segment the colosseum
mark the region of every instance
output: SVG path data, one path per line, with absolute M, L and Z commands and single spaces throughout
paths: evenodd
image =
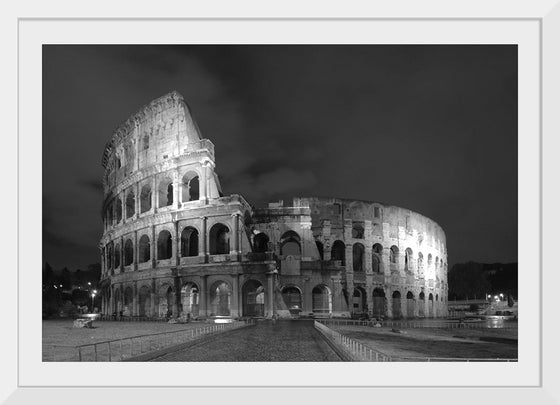
M 224 195 L 216 171 L 214 144 L 203 138 L 187 104 L 179 93 L 171 92 L 143 107 L 115 130 L 103 153 L 102 164 L 105 170 L 103 179 L 104 199 L 102 212 L 104 232 L 99 245 L 102 259 L 102 314 L 144 318 L 208 319 L 258 317 L 351 317 L 392 318 L 441 317 L 447 315 L 447 257 L 444 231 L 436 222 L 410 210 L 380 203 L 334 198 L 297 197 L 287 204 L 282 201 L 269 203 L 268 207 L 254 208 L 240 194 Z

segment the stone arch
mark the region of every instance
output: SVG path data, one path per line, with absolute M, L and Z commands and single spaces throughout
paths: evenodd
M 186 202 L 199 200 L 200 196 L 200 180 L 198 173 L 191 171 L 185 174 L 182 179 L 182 202 Z
M 135 212 L 135 197 L 134 193 L 131 189 L 127 194 L 126 199 L 126 218 L 128 219 L 134 216 Z
M 284 302 L 286 306 L 292 315 L 299 315 L 302 309 L 302 295 L 301 290 L 296 286 L 292 285 L 288 285 L 283 287 L 281 291 Z
M 290 231 L 285 232 L 280 239 L 280 254 L 283 256 L 297 256 L 301 255 L 301 239 L 297 233 L 292 230 L 288 230 Z
M 173 181 L 169 176 L 165 176 L 160 180 L 158 188 L 158 196 L 159 208 L 173 205 Z
M 242 290 L 242 313 L 244 317 L 263 317 L 264 315 L 265 292 L 262 283 L 253 279 L 251 279 L 244 283 Z
M 368 309 L 367 304 L 367 294 L 364 288 L 359 286 L 354 288 L 353 294 L 352 307 L 352 313 L 359 314 L 366 313 Z
M 193 227 L 187 226 L 182 230 L 181 235 L 181 257 L 187 257 L 198 256 L 198 251 L 199 237 L 198 230 Z
M 406 305 L 407 311 L 407 318 L 411 318 L 415 316 L 415 303 L 414 294 L 410 291 L 408 291 L 406 297 L 407 301 Z
M 403 316 L 401 308 L 401 295 L 400 291 L 397 290 L 393 292 L 392 297 L 392 304 L 393 318 L 395 319 L 399 319 Z
M 116 219 L 117 223 L 120 223 L 122 221 L 123 215 L 123 207 L 122 200 L 119 198 L 117 198 L 116 201 Z
M 396 245 L 392 245 L 390 249 L 389 254 L 389 258 L 391 273 L 394 274 L 399 274 L 398 263 L 399 250 Z
M 209 234 L 210 244 L 209 245 L 211 255 L 225 254 L 229 254 L 230 250 L 229 241 L 229 235 L 230 231 L 228 227 L 221 223 L 215 223 L 211 228 Z
M 374 289 L 372 293 L 373 303 L 373 307 L 372 311 L 374 316 L 379 319 L 386 315 L 386 296 L 383 288 L 378 287 Z
M 157 260 L 164 260 L 171 259 L 172 255 L 172 237 L 170 231 L 164 229 L 164 230 L 160 231 L 158 235 L 157 246 Z
M 164 283 L 159 287 L 158 294 L 158 313 L 159 317 L 171 317 L 173 314 L 173 305 L 175 296 L 173 286 L 169 283 Z
M 417 264 L 418 272 L 418 273 L 421 276 L 425 275 L 424 274 L 424 260 L 423 255 L 420 251 L 418 254 Z
M 122 309 L 122 303 L 121 299 L 120 288 L 115 286 L 114 290 L 113 299 L 113 312 L 119 314 L 119 316 Z
M 381 244 L 377 243 L 373 245 L 372 250 L 372 271 L 375 273 L 382 273 L 382 257 L 383 247 Z
M 221 280 L 215 282 L 210 289 L 210 316 L 231 316 L 231 299 L 232 293 L 230 285 L 226 282 Z
M 405 273 L 409 275 L 414 273 L 413 252 L 411 248 L 406 248 L 404 258 L 405 264 L 404 263 Z
M 353 271 L 357 272 L 361 272 L 364 270 L 365 266 L 365 249 L 362 243 L 355 243 L 353 246 Z
M 138 315 L 141 317 L 147 317 L 152 316 L 151 309 L 151 294 L 150 289 L 146 286 L 142 286 L 138 292 Z
M 425 296 L 424 292 L 421 292 L 419 295 L 419 316 L 421 317 L 425 317 Z
M 115 268 L 119 268 L 121 264 L 121 248 L 120 244 L 117 243 L 115 246 L 114 251 L 114 264 Z
M 345 252 L 346 248 L 344 242 L 340 241 L 341 240 L 336 240 L 333 244 L 331 250 L 331 260 L 336 261 L 340 261 L 342 266 L 345 266 Z
M 152 208 L 152 193 L 151 186 L 148 184 L 144 184 L 141 189 L 140 200 L 140 213 L 149 212 Z
M 131 287 L 127 287 L 124 289 L 123 306 L 123 315 L 126 316 L 132 316 L 133 314 L 133 291 Z
M 432 275 L 432 257 L 431 253 L 429 254 L 428 255 L 428 260 L 427 265 L 428 275 L 431 279 Z
M 328 314 L 332 313 L 332 297 L 330 289 L 324 284 L 319 284 L 313 288 L 312 293 L 312 312 L 319 314 Z
M 188 282 L 183 285 L 181 292 L 181 297 L 182 315 L 191 318 L 198 318 L 199 314 L 199 307 L 200 291 L 198 285 L 192 282 Z
M 125 242 L 124 249 L 124 265 L 127 266 L 132 265 L 134 260 L 134 250 L 133 243 L 131 239 L 127 239 Z
M 253 242 L 253 246 L 254 252 L 259 253 L 264 253 L 268 251 L 268 248 L 269 238 L 267 234 L 263 232 L 261 232 L 254 235 Z
M 140 263 L 144 263 L 149 261 L 151 257 L 150 246 L 150 241 L 149 236 L 145 234 L 140 237 L 138 251 L 138 258 Z

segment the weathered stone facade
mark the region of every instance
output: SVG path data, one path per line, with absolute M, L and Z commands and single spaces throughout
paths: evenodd
M 292 317 L 302 315 L 350 317 L 367 313 L 374 317 L 404 318 L 445 316 L 447 312 L 447 258 L 444 232 L 434 221 L 407 209 L 371 202 L 318 198 L 295 198 L 289 207 L 282 202 L 272 203 L 266 208 L 253 209 L 241 195 L 223 196 L 215 168 L 214 145 L 202 136 L 181 94 L 172 92 L 146 105 L 119 127 L 106 147 L 102 161 L 105 169 L 103 215 L 105 231 L 100 242 L 102 261 L 102 313 L 144 317 L 184 316 L 197 318 L 263 316 Z

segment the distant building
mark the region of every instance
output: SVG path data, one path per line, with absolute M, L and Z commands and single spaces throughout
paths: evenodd
M 109 315 L 115 312 L 141 317 L 189 316 L 195 318 L 222 317 L 296 317 L 302 315 L 343 317 L 360 316 L 399 318 L 443 316 L 447 314 L 447 258 L 444 232 L 434 221 L 409 210 L 379 203 L 330 198 L 295 198 L 290 204 L 272 203 L 266 208 L 254 208 L 240 195 L 223 196 L 215 167 L 214 144 L 203 138 L 181 94 L 173 92 L 150 102 L 117 128 L 104 152 L 102 162 L 105 169 L 103 215 L 104 233 L 101 239 L 102 273 L 99 287 L 102 293 L 102 313 Z

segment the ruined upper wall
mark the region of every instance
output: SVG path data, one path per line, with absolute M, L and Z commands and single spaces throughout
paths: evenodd
M 210 141 L 202 139 L 199 129 L 182 95 L 177 92 L 173 91 L 147 104 L 132 115 L 115 130 L 103 153 L 102 164 L 105 169 L 104 185 L 108 186 L 117 181 L 120 173 L 124 177 L 136 171 L 194 150 L 207 149 L 213 157 L 213 146 Z

